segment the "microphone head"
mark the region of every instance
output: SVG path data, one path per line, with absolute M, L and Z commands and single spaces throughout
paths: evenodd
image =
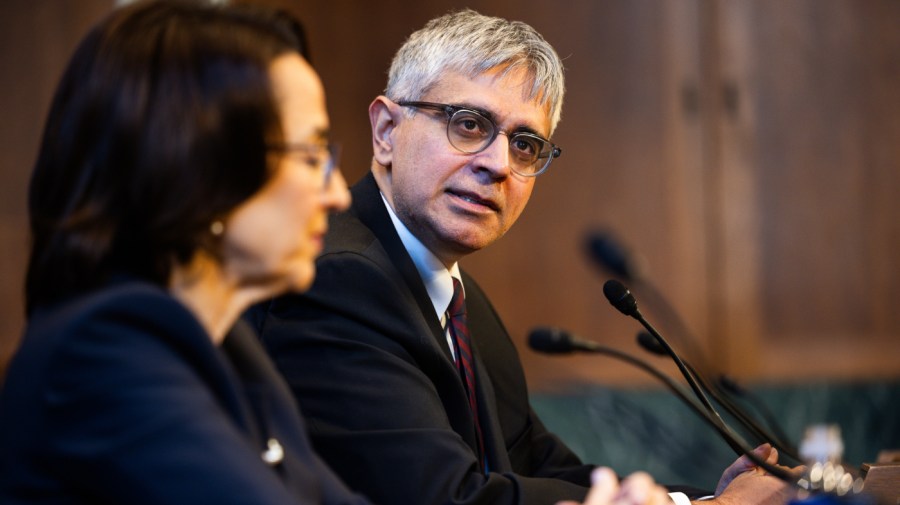
M 746 394 L 746 390 L 741 386 L 732 378 L 726 375 L 721 375 L 718 379 L 718 383 L 722 388 L 731 393 L 739 396 L 743 396 Z
M 558 354 L 571 353 L 576 350 L 572 344 L 570 336 L 564 331 L 558 328 L 546 327 L 539 327 L 532 330 L 529 336 L 529 345 L 533 350 L 550 354 Z
M 599 231 L 590 234 L 587 238 L 587 249 L 590 257 L 594 263 L 623 279 L 631 281 L 640 278 L 639 268 L 627 250 L 615 237 L 611 232 Z
M 639 346 L 650 353 L 662 356 L 668 356 L 668 354 L 664 347 L 660 344 L 658 340 L 649 333 L 650 332 L 642 331 L 637 334 L 636 340 Z
M 631 317 L 635 317 L 638 313 L 637 303 L 634 297 L 626 287 L 620 282 L 611 278 L 604 284 L 603 289 L 604 294 L 611 304 L 622 313 Z

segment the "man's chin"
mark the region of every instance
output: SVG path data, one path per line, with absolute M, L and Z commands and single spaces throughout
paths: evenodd
M 463 256 L 479 251 L 492 244 L 501 237 L 497 236 L 480 234 L 475 236 L 470 235 L 458 238 L 453 242 L 453 248 L 458 255 Z

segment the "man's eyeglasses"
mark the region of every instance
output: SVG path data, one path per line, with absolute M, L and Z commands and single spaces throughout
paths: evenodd
M 509 145 L 509 161 L 511 170 L 521 176 L 532 177 L 543 173 L 549 166 L 553 159 L 561 155 L 561 148 L 553 144 L 548 140 L 529 132 L 517 132 L 509 133 L 503 132 L 491 118 L 478 111 L 455 105 L 416 101 L 397 101 L 397 105 L 440 111 L 446 113 L 448 120 L 446 133 L 451 146 L 464 153 L 475 154 L 483 151 L 492 144 L 498 135 L 502 133 L 508 137 Z
M 321 144 L 307 143 L 285 143 L 281 144 L 269 145 L 267 150 L 281 154 L 298 156 L 300 161 L 316 171 L 321 171 L 324 184 L 327 187 L 334 171 L 339 166 L 340 160 L 340 145 L 336 143 Z

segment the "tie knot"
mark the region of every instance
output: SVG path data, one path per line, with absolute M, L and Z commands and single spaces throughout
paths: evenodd
M 465 301 L 461 283 L 455 276 L 453 279 L 453 294 L 448 308 L 448 312 L 451 317 L 465 317 L 466 313 Z

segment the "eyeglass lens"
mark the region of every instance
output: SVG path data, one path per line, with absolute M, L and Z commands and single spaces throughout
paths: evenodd
M 340 166 L 340 144 L 332 143 L 327 144 L 327 152 L 328 156 L 325 163 L 323 176 L 325 185 L 328 186 L 333 173 Z
M 472 154 L 486 149 L 496 137 L 495 132 L 496 127 L 493 122 L 483 115 L 463 109 L 452 114 L 447 125 L 447 133 L 450 143 L 460 151 Z M 540 172 L 551 161 L 551 144 L 529 133 L 520 132 L 508 135 L 509 141 L 510 165 L 518 172 L 528 175 Z

